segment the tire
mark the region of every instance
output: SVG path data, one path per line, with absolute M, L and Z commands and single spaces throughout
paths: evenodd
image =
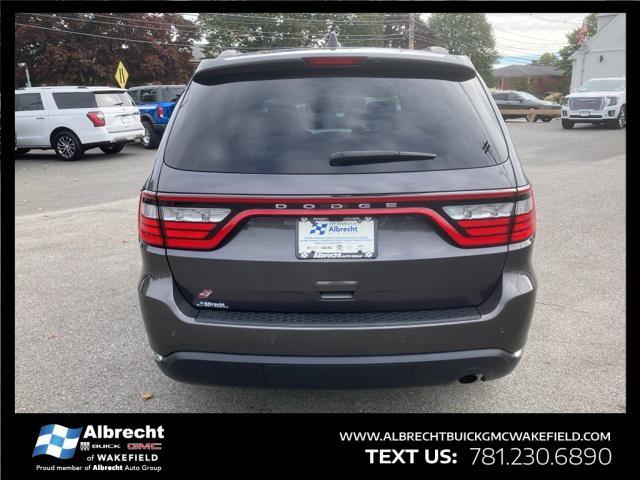
M 15 152 L 13 152 L 17 155 L 21 155 L 26 153 L 30 151 L 30 149 L 28 148 L 15 148 Z
M 564 119 L 562 119 L 562 128 L 565 129 L 572 129 L 574 126 L 574 122 Z
M 145 131 L 145 135 L 141 138 L 141 142 L 142 146 L 146 149 L 156 149 L 160 143 L 161 137 L 158 133 L 153 130 L 151 123 L 147 121 L 142 121 Z
M 623 105 L 620 110 L 618 117 L 612 124 L 613 128 L 617 129 L 621 129 L 626 127 L 626 105 Z
M 53 142 L 53 146 L 57 156 L 61 159 L 67 161 L 74 161 L 84 157 L 84 148 L 76 135 L 69 131 L 62 131 L 56 135 Z
M 551 121 L 552 119 L 552 117 L 539 117 L 540 119 L 541 120 L 546 123 Z
M 124 146 L 123 144 L 115 144 L 113 145 L 109 145 L 98 147 L 106 154 L 114 154 L 118 153 L 123 150 Z

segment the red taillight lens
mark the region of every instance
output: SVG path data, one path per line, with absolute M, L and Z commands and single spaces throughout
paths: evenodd
M 518 196 L 515 202 L 506 202 L 471 204 L 450 205 L 442 207 L 445 212 L 466 236 L 465 242 L 466 246 L 476 247 L 501 245 L 523 241 L 533 236 L 535 232 L 535 210 L 532 190 L 529 189 L 526 194 Z
M 511 243 L 516 243 L 527 239 L 531 237 L 535 234 L 536 226 L 536 219 L 535 204 L 533 190 L 531 190 L 530 195 L 527 199 L 519 200 L 516 207 L 514 222 L 511 235 Z
M 143 192 L 141 196 L 139 215 L 139 236 L 145 243 L 156 246 L 164 246 L 168 248 L 184 249 L 205 250 L 210 248 L 208 242 L 211 234 L 216 227 L 229 213 L 230 209 L 204 206 L 195 207 L 178 205 L 158 205 L 155 196 L 148 192 Z
M 156 113 L 159 118 L 163 118 L 164 116 L 164 110 L 162 106 L 157 106 L 156 109 Z
M 307 57 L 303 58 L 304 62 L 311 66 L 345 66 L 358 65 L 364 62 L 368 58 L 365 56 L 329 56 L 325 57 Z
M 87 116 L 90 120 L 93 123 L 94 127 L 101 127 L 105 126 L 105 118 L 103 112 L 99 111 L 92 111 L 87 113 Z
M 163 239 L 160 227 L 157 203 L 153 196 L 143 192 L 140 199 L 138 214 L 138 224 L 139 238 L 145 243 L 154 246 L 164 246 Z

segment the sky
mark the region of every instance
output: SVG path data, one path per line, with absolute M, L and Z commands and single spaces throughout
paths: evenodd
M 587 13 L 487 13 L 487 19 L 493 28 L 496 41 L 496 48 L 501 56 L 496 68 L 514 64 L 526 64 L 535 59 L 545 52 L 556 52 L 566 45 L 566 33 L 580 26 Z M 424 19 L 428 18 L 429 14 L 421 14 Z

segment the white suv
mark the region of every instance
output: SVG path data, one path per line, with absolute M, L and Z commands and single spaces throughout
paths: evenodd
M 626 124 L 626 78 L 596 78 L 588 80 L 574 92 L 564 98 L 562 106 L 562 127 L 566 129 L 573 128 L 575 123 L 607 124 L 615 128 L 624 128 Z
M 26 88 L 15 90 L 15 150 L 17 154 L 25 153 L 31 149 L 54 149 L 59 157 L 64 160 L 76 160 L 82 157 L 86 150 L 97 147 L 109 154 L 120 152 L 124 144 L 142 137 L 144 132 L 138 109 L 126 90 L 107 87 L 80 87 L 63 86 L 59 87 L 48 87 Z

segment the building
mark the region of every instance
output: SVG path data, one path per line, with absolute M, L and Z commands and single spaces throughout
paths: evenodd
M 561 91 L 561 84 L 564 73 L 563 71 L 552 66 L 529 64 L 531 65 L 511 65 L 493 70 L 493 73 L 496 79 L 496 87 L 502 90 L 523 90 L 538 96 L 541 96 L 548 92 L 557 91 Z
M 586 43 L 568 58 L 573 62 L 570 91 L 574 91 L 583 83 L 592 78 L 621 77 L 626 75 L 626 14 L 608 13 L 597 13 L 597 33 L 592 37 L 587 39 Z

